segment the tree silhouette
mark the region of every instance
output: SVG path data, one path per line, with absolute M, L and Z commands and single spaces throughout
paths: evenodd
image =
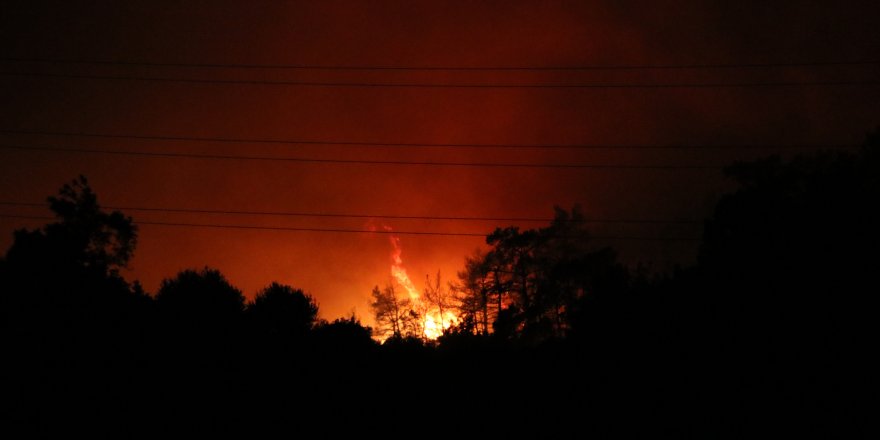
M 114 272 L 127 265 L 133 254 L 137 241 L 137 228 L 130 219 L 117 210 L 107 214 L 101 210 L 97 202 L 97 196 L 91 189 L 85 177 L 81 175 L 79 178 L 61 188 L 59 195 L 48 199 L 51 209 L 61 221 L 53 225 L 47 226 L 47 234 L 51 234 L 58 228 L 58 235 L 65 237 L 65 243 L 79 255 L 76 259 L 86 266 L 94 266 Z
M 286 338 L 301 339 L 316 325 L 318 311 L 318 306 L 312 297 L 301 290 L 273 282 L 257 294 L 254 300 L 247 305 L 246 312 L 252 324 L 258 327 L 262 334 L 275 338 Z
M 593 249 L 581 210 L 576 205 L 570 212 L 556 207 L 554 220 L 547 227 L 522 231 L 515 227 L 499 228 L 486 238 L 491 248 L 486 254 L 478 253 L 466 259 L 465 270 L 459 273 L 459 280 L 455 287 L 458 296 L 458 305 L 464 323 L 473 322 L 475 330 L 486 334 L 491 324 L 494 334 L 503 339 L 513 337 L 535 342 L 553 338 L 564 337 L 571 327 L 575 312 L 586 299 L 609 291 L 622 292 L 626 286 L 626 269 L 616 261 L 616 255 L 609 249 Z
M 372 337 L 372 329 L 362 324 L 354 315 L 346 318 L 338 318 L 331 322 L 321 322 L 316 325 L 314 329 L 314 337 L 318 347 L 326 349 L 332 349 L 338 352 L 345 353 L 361 353 L 374 347 L 376 344 Z
M 798 156 L 786 161 L 778 157 L 734 164 L 725 171 L 739 186 L 736 192 L 721 198 L 711 219 L 707 221 L 699 257 L 699 269 L 713 295 L 713 301 L 704 305 L 715 317 L 725 338 L 743 348 L 772 352 L 778 357 L 782 346 L 790 357 L 833 353 L 857 340 L 861 333 L 852 329 L 866 321 L 857 317 L 865 307 L 864 288 L 877 282 L 870 276 L 878 269 L 876 251 L 880 241 L 878 208 L 880 164 L 876 153 L 880 145 L 878 133 L 870 135 L 864 148 L 856 154 L 847 152 L 825 152 Z
M 44 228 L 32 231 L 24 230 L 16 230 L 13 244 L 7 253 L 6 260 L 11 264 L 21 264 L 77 266 L 109 275 L 126 266 L 131 258 L 137 243 L 137 228 L 130 217 L 125 217 L 120 211 L 104 212 L 97 203 L 97 197 L 83 175 L 60 188 L 59 195 L 48 198 L 49 206 L 57 218 L 57 222 L 48 224 Z
M 18 417 L 45 421 L 47 416 L 60 425 L 71 426 L 67 422 L 80 423 L 97 413 L 105 414 L 108 427 L 117 424 L 119 408 L 111 404 L 111 393 L 136 392 L 146 375 L 140 375 L 137 365 L 145 362 L 149 336 L 147 328 L 152 322 L 152 301 L 137 284 L 129 285 L 119 273 L 131 260 L 137 241 L 137 229 L 131 219 L 116 211 L 107 212 L 102 209 L 85 177 L 80 177 L 62 187 L 57 195 L 49 198 L 49 207 L 57 219 L 38 229 L 15 231 L 13 243 L 0 263 L 0 338 L 2 342 L 5 374 L 3 408 L 13 408 Z M 40 429 L 42 424 L 28 423 L 29 427 Z
M 454 296 L 452 290 L 442 285 L 440 270 L 439 269 L 433 283 L 431 281 L 430 276 L 426 276 L 426 282 L 423 299 L 427 307 L 425 312 L 426 318 L 429 313 L 433 315 L 436 310 L 435 319 L 440 322 L 436 323 L 438 332 L 442 334 L 444 330 L 454 323 L 451 311 L 454 305 Z
M 537 237 L 536 231 L 532 230 L 520 231 L 518 227 L 498 228 L 486 238 L 486 243 L 492 247 L 487 257 L 490 263 L 490 270 L 493 275 L 494 283 L 493 290 L 497 297 L 498 315 L 502 313 L 503 302 L 505 297 L 515 304 L 518 311 L 517 320 L 527 325 L 529 316 L 535 314 L 532 307 L 533 297 L 530 287 L 530 276 L 533 272 L 531 253 Z
M 137 241 L 137 228 L 130 218 L 117 211 L 107 213 L 100 208 L 95 194 L 83 175 L 62 187 L 57 196 L 49 197 L 49 207 L 58 220 L 36 230 L 15 230 L 13 243 L 0 267 L 0 280 L 5 288 L 1 300 L 6 317 L 4 321 L 11 327 L 58 333 L 78 321 L 77 328 L 98 327 L 110 320 L 122 325 L 134 315 L 147 298 L 140 292 L 135 292 L 119 274 L 120 269 L 126 267 L 133 254 Z
M 389 285 L 381 290 L 376 285 L 371 292 L 373 299 L 370 304 L 377 326 L 376 333 L 381 337 L 386 339 L 390 337 L 399 338 L 406 335 L 415 336 L 422 336 L 415 333 L 413 321 L 418 321 L 419 317 L 417 313 L 412 309 L 412 304 L 409 298 L 399 298 L 396 293 L 393 285 Z
M 485 419 L 494 411 L 548 421 L 539 411 L 550 411 L 559 427 L 598 411 L 628 420 L 662 408 L 655 421 L 675 413 L 713 425 L 719 412 L 739 417 L 742 407 L 783 417 L 786 410 L 801 419 L 807 410 L 816 424 L 836 424 L 848 414 L 835 406 L 871 377 L 869 357 L 874 343 L 873 293 L 878 270 L 880 177 L 880 132 L 871 135 L 863 151 L 809 154 L 785 160 L 777 157 L 739 163 L 725 170 L 739 187 L 722 198 L 706 224 L 697 266 L 663 274 L 623 267 L 612 248 L 594 248 L 580 209 L 557 209 L 552 223 L 536 229 L 499 228 L 487 238 L 488 250 L 469 256 L 455 286 L 445 290 L 439 277 L 428 277 L 423 297 L 413 300 L 389 287 L 372 289 L 371 307 L 383 345 L 354 317 L 318 322 L 318 306 L 310 295 L 289 286 L 271 282 L 245 307 L 243 295 L 216 269 L 185 270 L 163 281 L 153 301 L 136 281 L 130 285 L 119 274 L 131 261 L 138 236 L 136 226 L 120 212 L 105 213 L 83 176 L 62 188 L 48 203 L 58 220 L 36 230 L 20 230 L 0 266 L 4 368 L 12 416 L 32 422 L 48 414 L 86 420 L 99 408 L 111 423 L 140 422 L 157 407 L 181 415 L 169 424 L 233 418 L 230 402 L 267 401 L 266 396 L 331 396 L 310 407 L 315 411 L 333 410 L 346 415 L 365 409 L 344 396 L 375 395 L 375 416 L 382 424 L 385 409 L 413 401 L 412 412 L 438 414 L 452 406 L 471 419 Z M 425 343 L 423 321 L 456 306 L 460 322 L 433 343 Z M 266 403 L 266 409 L 282 417 L 293 411 Z M 418 401 L 423 386 L 439 391 Z
M 458 281 L 451 286 L 461 322 L 460 326 L 470 326 L 470 331 L 478 332 L 484 335 L 488 334 L 494 315 L 490 317 L 489 305 L 490 301 L 489 295 L 491 288 L 489 277 L 489 270 L 484 253 L 477 249 L 472 255 L 465 258 L 465 269 L 458 272 Z
M 230 337 L 229 332 L 238 325 L 244 308 L 245 299 L 240 290 L 230 284 L 218 270 L 206 267 L 199 271 L 189 269 L 181 271 L 173 278 L 163 280 L 156 296 L 157 304 L 171 330 L 183 336 L 187 334 L 198 337 Z

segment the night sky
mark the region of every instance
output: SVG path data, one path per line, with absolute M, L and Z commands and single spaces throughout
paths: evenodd
M 793 154 L 779 145 L 857 145 L 880 121 L 878 2 L 747 1 L 685 2 L 597 2 L 239 1 L 48 2 L 3 1 L 0 12 L 0 202 L 40 203 L 80 173 L 86 175 L 104 206 L 451 217 L 551 217 L 553 206 L 581 205 L 589 218 L 620 220 L 703 220 L 729 185 L 719 166 L 772 153 Z M 217 267 L 249 297 L 272 280 L 302 288 L 318 299 L 324 319 L 355 313 L 369 320 L 368 300 L 372 286 L 390 283 L 391 245 L 388 235 L 227 229 L 143 225 L 128 280 L 140 279 L 149 292 L 183 268 Z M 137 221 L 337 229 L 486 233 L 499 226 L 541 227 L 542 223 L 188 214 L 123 210 Z M 697 242 L 664 239 L 700 237 L 700 223 L 613 223 L 592 223 L 597 245 L 613 245 L 626 263 L 645 262 L 657 271 L 694 261 Z M 453 279 L 465 256 L 485 243 L 482 237 L 400 235 L 404 266 L 419 287 L 429 272 Z M 155 157 L 20 150 L 8 146 L 381 161 L 536 164 L 643 165 L 673 168 L 548 168 L 354 164 Z M 75 136 L 69 133 L 171 137 L 432 144 L 692 146 L 684 149 L 488 148 L 214 142 Z M 266 84 L 275 81 L 347 84 L 592 85 L 713 84 L 724 87 L 487 88 L 322 86 Z M 38 226 L 46 221 L 0 218 L 0 249 L 10 247 L 13 229 Z M 638 68 L 537 70 L 436 70 L 440 67 L 586 67 Z M 46 216 L 47 208 L 4 205 L 1 214 Z M 251 81 L 259 83 L 152 81 L 145 78 Z M 343 69 L 338 67 L 425 67 L 431 69 Z M 749 149 L 705 148 L 737 145 L 766 146 Z M 332 69 L 296 69 L 277 66 L 324 66 Z

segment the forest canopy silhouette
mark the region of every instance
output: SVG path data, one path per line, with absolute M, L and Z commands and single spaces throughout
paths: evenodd
M 391 285 L 373 289 L 374 330 L 352 315 L 329 321 L 319 318 L 319 303 L 299 288 L 270 281 L 250 302 L 221 272 L 211 268 L 186 269 L 164 280 L 156 293 L 145 292 L 138 282 L 124 279 L 121 273 L 136 253 L 138 225 L 122 212 L 103 210 L 85 176 L 78 177 L 47 199 L 55 220 L 36 230 L 19 229 L 0 264 L 3 356 L 6 369 L 4 417 L 26 427 L 65 422 L 82 423 L 100 416 L 109 432 L 138 427 L 160 431 L 199 420 L 221 420 L 219 427 L 242 421 L 231 402 L 249 402 L 250 416 L 293 412 L 291 398 L 310 401 L 307 409 L 294 412 L 303 417 L 331 410 L 342 417 L 383 417 L 391 407 L 399 414 L 452 413 L 464 419 L 476 414 L 521 412 L 538 418 L 552 401 L 553 421 L 548 432 L 574 426 L 585 412 L 646 417 L 663 425 L 727 432 L 734 424 L 723 408 L 750 407 L 750 423 L 812 415 L 815 427 L 834 426 L 846 413 L 827 404 L 858 383 L 871 332 L 869 292 L 876 288 L 880 188 L 878 158 L 880 132 L 874 132 L 858 152 L 829 152 L 735 163 L 724 170 L 738 188 L 722 197 L 705 224 L 697 264 L 660 274 L 622 264 L 611 247 L 595 247 L 580 207 L 557 208 L 552 223 L 536 229 L 499 228 L 486 237 L 486 248 L 465 258 L 462 270 L 446 285 L 438 274 L 424 291 L 425 305 L 455 311 L 456 318 L 436 341 L 424 338 L 425 314 Z M 356 402 L 355 395 L 369 396 L 370 406 Z M 591 429 L 614 430 L 615 421 Z M 164 420 L 160 427 L 146 422 L 157 417 Z

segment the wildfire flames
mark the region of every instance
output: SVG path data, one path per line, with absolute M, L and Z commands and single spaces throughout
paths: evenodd
M 393 277 L 408 293 L 412 301 L 416 301 L 420 299 L 420 294 L 408 276 L 406 269 L 403 266 L 402 257 L 401 259 L 402 250 L 400 246 L 400 239 L 396 236 L 391 236 L 390 241 L 393 248 L 391 258 L 392 260 L 391 273 Z
M 456 315 L 450 310 L 443 310 L 442 316 L 438 307 L 428 304 L 422 297 L 419 291 L 409 277 L 406 270 L 403 266 L 403 262 L 401 257 L 402 251 L 399 237 L 394 235 L 390 235 L 390 242 L 392 246 L 392 251 L 391 258 L 392 262 L 391 269 L 391 274 L 393 278 L 399 285 L 405 289 L 408 294 L 414 310 L 422 312 L 423 335 L 426 339 L 435 339 L 442 335 L 443 331 L 456 324 L 458 320 Z M 385 226 L 386 231 L 391 231 L 391 227 Z

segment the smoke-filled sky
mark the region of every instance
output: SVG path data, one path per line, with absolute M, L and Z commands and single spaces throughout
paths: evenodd
M 0 11 L 0 202 L 40 202 L 78 174 L 86 174 L 104 206 L 451 217 L 551 217 L 553 206 L 581 205 L 589 218 L 627 220 L 704 219 L 722 191 L 730 188 L 718 169 L 531 168 L 319 163 L 140 156 L 14 149 L 9 146 L 382 161 L 680 166 L 713 166 L 783 151 L 774 145 L 858 144 L 880 121 L 878 2 L 652 1 L 217 1 L 47 2 L 3 1 Z M 372 286 L 390 283 L 391 247 L 388 235 L 227 229 L 143 225 L 128 280 L 140 279 L 149 292 L 183 268 L 209 266 L 218 268 L 249 297 L 273 280 L 303 288 L 316 298 L 326 319 L 354 312 L 369 321 L 367 303 Z M 257 216 L 124 211 L 137 221 L 341 229 L 481 233 L 516 222 Z M 484 244 L 480 237 L 400 235 L 403 264 L 417 285 L 439 269 L 447 280 L 453 279 L 465 256 Z M 662 146 L 767 145 L 759 149 L 560 149 L 370 146 L 169 140 L 73 136 L 68 133 L 173 137 L 393 143 Z M 694 260 L 696 242 L 596 239 L 597 245 L 613 245 L 627 263 L 642 261 L 659 270 Z M 591 223 L 597 237 L 683 238 L 700 236 L 700 224 Z M 607 85 L 740 84 L 734 87 L 464 88 L 331 86 L 266 84 L 270 82 L 373 84 L 603 84 Z M 535 70 L 414 70 L 290 69 L 277 66 L 435 67 L 502 67 L 667 66 L 661 69 Z M 7 249 L 14 229 L 41 225 L 37 220 L 0 218 L 0 247 Z M 48 215 L 47 209 L 4 205 L 0 214 Z M 250 81 L 257 83 L 157 81 L 144 78 Z

